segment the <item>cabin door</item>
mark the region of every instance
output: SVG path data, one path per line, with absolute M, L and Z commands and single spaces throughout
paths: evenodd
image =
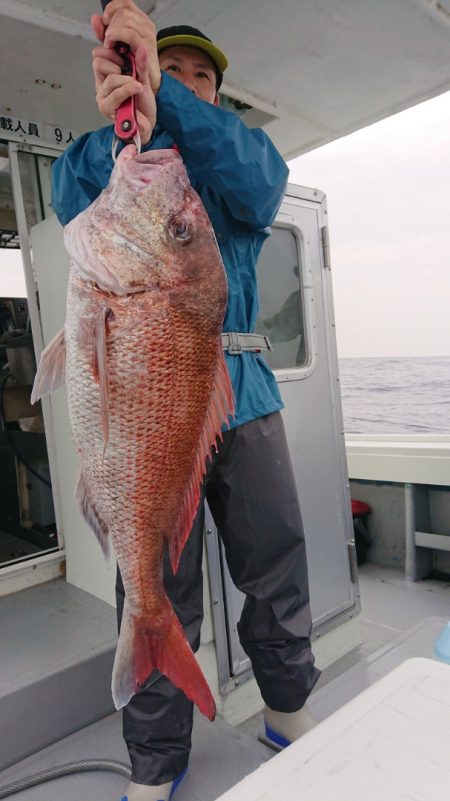
M 283 414 L 297 485 L 306 539 L 309 570 L 311 603 L 315 636 L 354 615 L 359 598 L 349 490 L 344 441 L 328 248 L 326 207 L 323 194 L 313 190 L 290 186 L 270 236 L 265 244 L 258 264 L 260 311 L 256 331 L 271 338 L 273 349 L 266 357 L 276 376 L 285 406 Z M 244 599 L 232 583 L 211 515 L 207 519 L 207 540 L 221 691 L 230 689 L 249 675 L 250 663 L 238 640 L 237 625 Z

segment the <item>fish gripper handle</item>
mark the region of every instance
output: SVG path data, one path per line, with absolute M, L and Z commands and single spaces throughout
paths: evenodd
M 138 126 L 136 116 L 136 99 L 134 95 L 122 102 L 116 112 L 115 123 L 115 132 L 117 137 L 122 140 L 131 140 L 138 135 Z M 135 62 L 135 57 L 126 44 L 118 42 L 115 47 L 118 54 L 123 58 L 122 75 L 129 75 L 135 79 L 137 78 Z
M 133 140 L 138 134 L 138 126 L 136 116 L 136 100 L 134 95 L 125 100 L 119 107 L 116 112 L 115 121 L 115 133 L 117 137 L 123 141 Z M 121 42 L 117 42 L 114 48 L 118 54 L 123 59 L 122 74 L 130 76 L 136 80 L 137 76 L 135 61 L 135 57 L 128 44 Z M 109 0 L 101 0 L 102 9 L 105 10 Z

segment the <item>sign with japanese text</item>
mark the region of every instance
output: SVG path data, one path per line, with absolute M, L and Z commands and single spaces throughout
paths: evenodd
M 0 139 L 4 138 L 15 141 L 21 141 L 31 144 L 37 144 L 57 146 L 59 148 L 63 148 L 67 146 L 77 138 L 78 133 L 72 131 L 67 129 L 29 120 L 20 119 L 6 115 L 0 115 Z

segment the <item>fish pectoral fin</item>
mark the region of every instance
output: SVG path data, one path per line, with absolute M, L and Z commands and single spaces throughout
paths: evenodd
M 234 416 L 235 412 L 233 391 L 228 371 L 223 354 L 222 345 L 220 341 L 217 368 L 212 393 L 202 432 L 199 441 L 191 478 L 185 494 L 175 526 L 167 538 L 170 559 L 173 572 L 176 573 L 181 555 L 191 530 L 200 500 L 202 482 L 206 471 L 206 464 L 207 458 L 211 458 L 212 450 L 217 447 L 217 440 L 222 438 L 222 425 L 229 424 L 229 418 Z
M 83 474 L 80 474 L 79 480 L 77 486 L 75 496 L 80 508 L 81 514 L 95 535 L 106 558 L 109 559 L 110 553 L 110 549 L 108 531 L 106 526 L 101 519 L 98 514 L 93 503 L 89 497 L 84 480 Z
M 106 450 L 109 437 L 109 402 L 108 379 L 107 350 L 106 344 L 107 334 L 107 320 L 111 313 L 111 309 L 100 305 L 97 315 L 82 321 L 80 325 L 79 336 L 81 344 L 85 346 L 91 355 L 91 367 L 94 379 L 99 386 L 100 396 L 100 404 L 101 424 L 104 440 L 104 450 Z
M 65 369 L 66 353 L 64 333 L 64 328 L 57 333 L 42 352 L 40 362 L 36 374 L 31 395 L 31 404 L 35 403 L 44 396 L 55 391 L 63 386 L 65 382 Z
M 192 701 L 197 705 L 202 713 L 212 721 L 216 715 L 215 702 L 205 678 L 187 640 L 181 625 L 166 597 L 163 604 L 167 607 L 167 618 L 163 626 L 156 632 L 152 626 L 154 616 L 140 617 L 130 614 L 126 597 L 112 676 L 112 696 L 117 709 L 124 707 L 135 693 L 146 683 L 152 672 L 156 669 L 162 673 Z

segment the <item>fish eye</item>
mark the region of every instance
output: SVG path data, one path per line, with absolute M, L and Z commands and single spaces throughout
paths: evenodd
M 192 224 L 188 223 L 180 217 L 174 215 L 169 222 L 169 231 L 171 236 L 182 244 L 186 244 L 191 241 L 193 234 L 193 228 Z

